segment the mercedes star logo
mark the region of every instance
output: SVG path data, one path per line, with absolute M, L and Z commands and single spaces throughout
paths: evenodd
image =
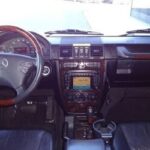
M 6 58 L 2 58 L 4 59 L 0 60 L 0 65 L 1 67 L 6 68 L 8 67 L 8 60 Z

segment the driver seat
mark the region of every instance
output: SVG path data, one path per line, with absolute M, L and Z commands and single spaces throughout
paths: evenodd
M 51 134 L 45 131 L 41 130 L 1 130 L 0 133 L 0 149 L 3 150 L 52 150 L 52 138 Z

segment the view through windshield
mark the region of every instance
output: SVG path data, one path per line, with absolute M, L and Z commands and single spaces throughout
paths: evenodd
M 44 32 L 49 31 L 69 29 L 78 29 L 82 30 L 95 31 L 103 33 L 106 35 L 117 35 L 124 34 L 126 31 L 138 29 L 149 28 L 149 21 L 148 23 L 150 13 L 149 9 L 150 7 L 148 1 L 150 0 L 26 0 L 22 1 L 18 0 L 1 0 L 0 19 L 0 24 L 2 25 L 6 24 L 11 25 L 15 25 L 26 29 L 31 31 L 35 31 L 44 34 Z M 141 12 L 141 7 L 143 15 L 137 13 Z

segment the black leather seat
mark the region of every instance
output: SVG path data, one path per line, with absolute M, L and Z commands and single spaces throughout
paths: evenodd
M 52 139 L 51 134 L 48 133 L 48 132 L 40 130 L 1 130 L 0 133 L 0 150 L 52 150 Z
M 150 123 L 146 122 L 144 123 L 128 123 L 120 125 L 119 126 L 116 131 L 114 138 L 113 144 L 114 150 L 150 150 Z

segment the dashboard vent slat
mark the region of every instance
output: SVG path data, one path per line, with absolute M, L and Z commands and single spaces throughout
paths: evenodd
M 60 49 L 60 57 L 72 57 L 72 47 L 70 46 L 62 46 Z
M 101 46 L 92 46 L 91 49 L 91 56 L 94 57 L 102 57 L 103 55 L 103 47 Z

